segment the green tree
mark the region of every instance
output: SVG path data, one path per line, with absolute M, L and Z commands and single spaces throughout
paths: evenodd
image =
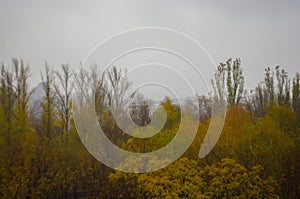
M 228 104 L 231 105 L 236 105 L 240 104 L 244 90 L 244 77 L 243 72 L 241 66 L 241 60 L 237 58 L 233 62 L 231 58 L 226 61 L 226 64 L 222 63 L 218 66 L 216 71 L 214 80 L 212 80 L 212 82 L 214 89 L 215 94 L 218 98 L 220 101 L 227 100 Z
M 289 106 L 290 104 L 290 80 L 289 80 L 287 72 L 283 69 L 280 71 L 280 67 L 278 65 L 276 68 L 277 90 L 277 104 L 280 105 L 285 105 Z
M 251 94 L 248 98 L 248 106 L 247 104 L 248 109 L 254 117 L 261 117 L 265 115 L 269 106 L 273 103 L 277 105 L 283 105 L 290 106 L 290 99 L 291 101 L 290 92 L 290 80 L 286 71 L 283 69 L 280 70 L 280 66 L 276 66 L 275 71 L 275 77 L 273 72 L 269 67 L 265 69 L 265 74 L 264 81 L 259 84 L 251 93 Z

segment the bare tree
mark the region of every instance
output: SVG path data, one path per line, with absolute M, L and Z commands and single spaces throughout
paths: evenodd
M 146 101 L 142 95 L 137 95 L 134 99 L 130 106 L 130 115 L 133 121 L 140 126 L 145 126 L 149 124 L 150 124 L 151 120 L 150 115 L 150 104 Z
M 202 122 L 211 117 L 211 100 L 207 97 L 203 95 L 201 96 L 197 96 L 199 108 L 199 121 Z
M 70 123 L 71 117 L 71 96 L 74 85 L 74 83 L 72 79 L 73 75 L 68 64 L 64 65 L 62 65 L 62 74 L 58 72 L 55 72 L 56 76 L 58 79 L 58 83 L 55 83 L 54 85 L 56 100 L 56 106 L 59 113 L 62 125 L 62 130 L 63 138 L 69 130 Z M 66 140 L 66 135 L 65 138 Z
M 113 113 L 117 120 L 124 116 L 125 112 L 124 113 L 124 109 L 128 108 L 128 106 L 130 102 L 134 96 L 134 94 L 130 95 L 131 96 L 127 95 L 129 93 L 127 93 L 131 85 L 127 78 L 126 71 L 125 71 L 123 76 L 122 71 L 121 69 L 118 70 L 115 66 L 107 71 L 108 83 L 108 98 L 112 113 Z
M 91 103 L 89 95 L 89 76 L 88 71 L 87 71 L 82 67 L 80 67 L 80 70 L 76 73 L 74 73 L 74 86 L 76 97 L 76 99 L 75 99 L 78 103 L 79 106 L 83 107 L 84 105 L 84 103 L 89 102 Z
M 105 73 L 99 70 L 97 66 L 98 65 L 95 65 L 91 67 L 91 69 L 90 78 L 92 86 L 92 90 L 95 102 L 95 106 L 96 114 L 99 115 L 101 115 L 100 114 L 108 103 L 107 96 L 108 91 L 107 88 L 107 83 L 105 79 Z

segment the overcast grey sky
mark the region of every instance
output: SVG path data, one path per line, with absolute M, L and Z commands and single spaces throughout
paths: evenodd
M 263 77 L 264 68 L 269 66 L 274 67 L 279 64 L 292 74 L 299 70 L 300 46 L 300 5 L 299 1 L 209 1 L 150 0 L 120 1 L 42 1 L 0 0 L 0 61 L 10 65 L 11 57 L 21 58 L 32 67 L 32 82 L 38 82 L 40 78 L 40 71 L 43 70 L 45 60 L 56 69 L 63 63 L 68 63 L 72 66 L 78 67 L 79 63 L 95 45 L 112 35 L 128 29 L 147 26 L 156 26 L 165 27 L 177 30 L 191 36 L 204 46 L 217 63 L 223 62 L 230 57 L 240 57 L 246 77 L 246 88 L 253 88 Z

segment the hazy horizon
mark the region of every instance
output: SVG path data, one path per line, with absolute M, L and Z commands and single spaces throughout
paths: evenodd
M 177 1 L 132 1 L 128 2 L 116 1 L 96 1 L 92 3 L 67 1 L 61 2 L 57 1 L 45 2 L 31 0 L 26 2 L 10 1 L 0 1 L 0 23 L 1 27 L 0 48 L 0 62 L 10 66 L 12 57 L 21 58 L 32 67 L 32 76 L 29 82 L 33 88 L 40 80 L 40 71 L 44 70 L 45 60 L 57 71 L 62 64 L 68 63 L 73 69 L 79 68 L 80 63 L 95 46 L 111 36 L 123 31 L 141 27 L 165 27 L 179 31 L 192 37 L 204 46 L 216 63 L 224 62 L 229 58 L 241 58 L 245 77 L 245 89 L 253 89 L 263 78 L 264 68 L 269 67 L 275 68 L 278 64 L 287 71 L 291 77 L 297 70 L 298 60 L 300 27 L 296 24 L 300 23 L 299 1 L 274 1 L 270 3 L 257 1 L 245 2 L 232 1 L 218 2 L 191 1 L 187 2 Z M 203 67 L 202 71 L 209 85 L 213 77 L 214 67 Z M 167 72 L 161 74 L 170 79 Z M 131 66 L 122 65 L 122 67 L 130 68 Z M 199 86 L 199 89 L 204 89 L 203 94 L 206 88 Z

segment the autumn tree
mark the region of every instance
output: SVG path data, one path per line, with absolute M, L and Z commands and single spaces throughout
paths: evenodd
M 0 186 L 0 198 L 25 198 L 29 196 L 33 183 L 32 179 L 35 175 L 36 147 L 38 143 L 38 138 L 34 131 L 30 128 L 27 114 L 28 100 L 30 93 L 28 87 L 28 80 L 30 72 L 29 66 L 24 66 L 22 59 L 20 62 L 16 59 L 12 59 L 13 66 L 10 70 L 2 64 L 1 79 L 1 83 L 0 118 L 1 122 L 0 129 Z
M 1 72 L 1 87 L 0 99 L 1 105 L 3 112 L 4 115 L 3 115 L 5 123 L 2 124 L 6 124 L 6 130 L 10 130 L 12 127 L 13 123 L 13 112 L 15 100 L 15 96 L 13 82 L 13 72 L 6 67 L 2 63 Z
M 292 107 L 297 116 L 298 120 L 298 124 L 300 127 L 300 80 L 299 75 L 300 77 L 299 73 L 296 73 L 296 74 L 293 80 L 292 91 Z
M 14 71 L 15 75 L 14 76 L 16 82 L 15 89 L 16 102 L 15 109 L 15 115 L 17 118 L 16 128 L 17 128 L 19 132 L 26 130 L 24 129 L 27 125 L 28 121 L 28 103 L 31 93 L 29 89 L 28 79 L 30 75 L 30 69 L 28 65 L 26 66 L 24 65 L 23 60 L 18 61 L 17 59 L 13 59 Z
M 300 183 L 295 179 L 298 179 L 297 175 L 294 171 L 298 164 L 295 161 L 299 153 L 297 143 L 297 135 L 296 116 L 287 106 L 278 106 L 274 104 L 271 104 L 267 111 L 267 114 L 263 117 L 257 118 L 255 124 L 248 124 L 242 129 L 241 146 L 240 153 L 241 155 L 239 159 L 242 163 L 248 167 L 259 164 L 266 168 L 265 174 L 275 177 L 281 188 L 280 195 L 284 198 L 294 198 L 295 194 L 297 194 L 297 189 L 294 185 Z
M 115 185 L 119 185 L 113 190 L 117 190 L 111 195 L 115 198 L 279 198 L 277 193 L 278 189 L 278 185 L 275 179 L 271 177 L 263 177 L 262 173 L 263 169 L 260 165 L 247 169 L 231 159 L 224 159 L 217 163 L 202 168 L 198 166 L 196 161 L 185 158 L 181 158 L 174 163 L 165 168 L 154 172 L 142 174 L 126 174 L 121 172 L 117 172 L 109 176 L 109 181 Z M 122 184 L 127 185 L 125 188 Z
M 45 62 L 45 74 L 43 75 L 42 73 L 41 77 L 42 76 L 43 87 L 45 95 L 44 96 L 41 104 L 43 112 L 42 115 L 42 130 L 41 134 L 46 136 L 46 137 L 50 138 L 54 136 L 54 116 L 55 118 L 54 111 L 54 102 L 55 94 L 53 89 L 54 77 L 53 71 L 51 70 L 49 65 Z
M 77 73 L 73 73 L 68 65 L 62 65 L 62 70 L 54 72 L 46 62 L 45 71 L 42 75 L 43 95 L 41 106 L 42 113 L 41 118 L 35 117 L 39 125 L 33 125 L 33 119 L 28 116 L 28 102 L 30 94 L 28 80 L 30 76 L 30 68 L 21 60 L 13 59 L 11 66 L 1 65 L 0 85 L 0 198 L 280 198 L 300 198 L 300 142 L 299 115 L 300 105 L 299 72 L 293 79 L 291 88 L 287 72 L 278 67 L 273 70 L 267 67 L 264 79 L 255 90 L 250 93 L 244 102 L 244 80 L 240 60 L 229 60 L 224 64 L 220 64 L 216 72 L 214 82 L 214 91 L 219 100 L 228 100 L 226 118 L 222 133 L 215 147 L 205 158 L 199 159 L 199 149 L 210 125 L 212 96 L 198 96 L 198 102 L 188 101 L 182 108 L 169 98 L 162 100 L 159 107 L 152 111 L 144 98 L 129 93 L 131 84 L 126 75 L 126 71 L 114 67 L 105 72 L 98 69 L 96 65 L 88 69 L 81 68 Z M 84 107 L 88 105 L 95 105 L 96 115 L 90 115 L 82 120 L 92 120 L 96 116 L 107 137 L 117 146 L 131 152 L 144 153 L 155 151 L 167 145 L 177 134 L 180 125 L 187 138 L 192 131 L 192 126 L 198 126 L 198 132 L 191 146 L 177 161 L 162 169 L 153 172 L 141 174 L 124 173 L 112 169 L 99 162 L 85 149 L 72 122 L 71 108 Z M 146 171 L 168 160 L 151 157 L 151 153 L 141 158 L 135 157 L 128 158 L 121 163 L 120 168 L 128 168 L 139 171 L 141 167 Z M 131 125 L 125 125 L 127 130 L 133 129 L 132 135 L 157 133 L 149 138 L 140 138 L 126 134 L 121 130 L 113 117 L 112 111 L 121 119 L 130 105 L 134 105 L 129 110 L 135 122 L 143 128 L 135 128 Z M 71 104 L 71 91 L 77 91 L 79 102 L 76 107 Z M 200 121 L 186 110 L 196 110 L 198 104 L 200 109 Z M 175 152 L 182 142 L 178 142 L 177 146 L 171 146 L 169 153 Z M 181 122 L 181 113 L 186 118 Z M 166 123 L 162 118 L 166 113 Z M 153 122 L 153 126 L 146 125 Z

